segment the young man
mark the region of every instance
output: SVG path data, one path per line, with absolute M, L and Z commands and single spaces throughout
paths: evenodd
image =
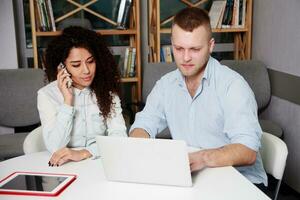
M 199 147 L 204 150 L 189 154 L 190 167 L 193 172 L 206 167 L 236 166 L 239 171 L 253 183 L 267 185 L 267 177 L 262 165 L 262 161 L 259 152 L 260 140 L 262 132 L 257 117 L 257 107 L 254 95 L 247 83 L 239 74 L 222 65 L 216 60 L 210 56 L 214 47 L 209 17 L 206 12 L 198 8 L 186 8 L 175 16 L 172 27 L 172 45 L 175 59 L 178 69 L 165 75 L 158 81 L 148 97 L 145 107 L 142 112 L 137 113 L 135 121 L 130 130 L 130 137 L 153 137 L 168 126 L 173 139 L 185 140 L 189 146 Z

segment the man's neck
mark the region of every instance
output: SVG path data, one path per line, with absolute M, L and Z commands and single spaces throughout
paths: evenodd
M 192 98 L 193 98 L 196 93 L 196 92 L 199 87 L 201 83 L 202 78 L 204 73 L 204 71 L 201 72 L 201 73 L 196 76 L 189 77 L 185 77 L 185 82 L 189 93 Z

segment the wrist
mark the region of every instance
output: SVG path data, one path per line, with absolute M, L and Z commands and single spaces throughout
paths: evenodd
M 73 102 L 72 99 L 66 99 L 65 97 L 64 104 L 71 106 L 73 106 Z
M 82 160 L 89 158 L 92 156 L 90 152 L 89 151 L 84 149 L 85 150 L 81 150 L 81 154 Z
M 203 150 L 198 153 L 202 154 L 198 157 L 201 159 L 202 159 L 202 161 L 205 167 L 212 167 L 213 165 L 210 158 L 210 151 L 208 150 Z

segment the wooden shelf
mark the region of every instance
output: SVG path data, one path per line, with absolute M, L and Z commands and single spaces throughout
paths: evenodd
M 135 29 L 121 30 L 107 29 L 109 30 L 94 30 L 97 32 L 101 33 L 103 35 L 132 35 L 137 34 L 137 31 Z M 57 36 L 61 34 L 63 32 L 61 31 L 57 31 L 53 32 L 36 32 L 36 36 L 47 36 L 45 37 L 52 36 Z
M 121 82 L 125 83 L 129 83 L 134 82 L 132 83 L 137 82 L 138 82 L 139 79 L 137 77 L 133 77 L 131 78 L 121 78 Z
M 131 28 L 125 30 L 111 29 L 102 29 L 100 30 L 96 29 L 95 31 L 100 33 L 105 36 L 116 35 L 129 35 L 129 47 L 136 47 L 136 66 L 135 64 L 136 77 L 128 78 L 121 78 L 121 83 L 132 83 L 132 101 L 136 102 L 141 100 L 141 60 L 140 37 L 140 0 L 133 0 L 132 2 L 129 27 Z M 103 5 L 100 1 L 94 0 L 90 0 L 83 4 L 78 3 L 73 0 L 64 0 L 68 3 L 73 4 L 74 8 L 73 10 L 67 12 L 62 16 L 54 16 L 55 23 L 57 23 L 72 17 L 72 15 L 80 11 L 84 11 L 89 13 L 97 17 L 99 21 L 104 21 L 112 25 L 112 27 L 115 27 L 117 23 L 101 14 L 99 10 L 91 10 L 88 6 L 98 3 L 97 7 Z M 37 12 L 35 10 L 35 0 L 29 0 L 30 4 L 30 12 L 32 35 L 33 56 L 34 62 L 34 68 L 39 68 L 40 64 L 38 60 L 38 43 L 41 41 L 36 39 L 39 37 L 53 37 L 58 36 L 63 33 L 61 31 L 43 32 L 39 31 L 37 24 L 36 17 Z
M 246 32 L 249 30 L 246 28 L 224 28 L 222 29 L 212 29 L 212 32 L 217 33 L 221 33 L 234 32 L 232 33 L 237 32 Z M 162 28 L 161 30 L 160 28 L 160 33 L 163 34 L 171 34 L 171 29 L 169 28 Z
M 148 22 L 149 46 L 151 50 L 149 58 L 149 62 L 160 62 L 161 41 L 161 34 L 171 34 L 171 28 L 161 28 L 166 24 L 171 22 L 174 16 L 170 16 L 166 19 L 162 20 L 160 18 L 161 14 L 160 3 L 161 0 L 154 0 L 149 2 L 148 6 L 149 10 L 148 18 L 149 24 Z M 246 19 L 244 28 L 233 28 L 213 29 L 212 32 L 215 33 L 229 33 L 233 34 L 234 40 L 234 59 L 244 60 L 251 59 L 251 54 L 252 32 L 252 16 L 253 0 L 246 0 Z M 207 2 L 207 0 L 200 0 L 195 3 L 185 0 L 176 0 L 190 7 L 197 7 L 202 4 Z

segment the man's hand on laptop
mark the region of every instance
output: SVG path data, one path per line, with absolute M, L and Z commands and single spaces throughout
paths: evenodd
M 191 172 L 197 171 L 202 169 L 206 167 L 206 165 L 204 159 L 204 150 L 200 151 L 198 151 L 190 153 L 189 154 L 189 160 Z

